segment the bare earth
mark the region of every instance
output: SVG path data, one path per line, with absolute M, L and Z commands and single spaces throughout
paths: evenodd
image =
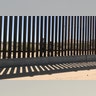
M 8 80 L 96 80 L 96 69 L 92 69 L 90 70 L 79 71 L 75 72 L 76 71 L 70 72 L 58 73 L 50 75 L 41 75 L 30 77 L 23 77 L 19 78 L 7 79 Z
M 14 67 L 6 68 L 8 67 L 4 68 L 0 68 L 0 79 L 11 80 L 96 80 L 96 62 L 84 62 L 80 63 L 72 63 L 60 64 L 56 64 L 40 65 L 35 65 L 31 66 L 33 65 L 27 66 Z

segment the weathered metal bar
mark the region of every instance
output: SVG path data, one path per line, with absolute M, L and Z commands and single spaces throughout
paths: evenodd
M 73 50 L 73 16 L 71 16 L 71 57 L 73 54 L 72 55 L 73 51 L 72 53 Z
M 70 16 L 68 16 L 68 55 L 69 57 L 69 53 L 70 49 L 69 51 L 70 41 Z
M 90 16 L 90 56 L 92 51 L 91 48 L 92 46 L 91 41 L 92 29 L 92 16 Z
M 81 35 L 82 31 L 82 16 L 80 16 L 80 56 L 81 54 L 81 47 L 82 49 L 81 44 L 81 39 L 82 35 L 81 37 L 82 33 Z
M 76 16 L 74 16 L 74 56 L 75 54 L 75 48 L 76 36 Z
M 96 54 L 96 15 L 95 17 L 95 56 Z
M 32 19 L 33 24 L 32 29 L 32 57 L 34 57 L 34 45 L 35 33 L 35 16 L 33 16 L 33 21 Z
M 45 48 L 44 53 L 44 57 L 46 57 L 46 42 L 47 38 L 46 40 L 47 36 L 47 16 L 45 16 L 45 22 L 44 35 L 45 40 L 44 45 Z
M 66 36 L 67 38 L 67 16 L 65 16 L 65 57 L 67 55 L 66 52 L 66 43 L 67 45 L 66 41 L 67 42 L 66 38 L 67 40 Z
M 29 59 L 30 55 L 30 43 L 31 31 L 31 16 L 28 16 L 28 47 L 27 50 L 28 48 L 27 52 L 28 50 L 27 54 L 29 55 L 27 55 Z
M 83 17 L 83 27 L 82 38 L 82 55 L 84 55 L 84 15 Z
M 8 58 L 11 58 L 11 51 L 12 45 L 11 47 L 12 43 L 12 16 L 10 16 L 9 21 L 9 40 L 8 53 Z M 7 30 L 6 31 L 7 33 Z
M 61 16 L 59 16 L 59 29 L 58 40 L 59 38 L 58 43 L 58 56 L 60 56 L 60 39 L 61 27 Z
M 43 16 L 41 16 L 41 28 L 40 32 L 41 30 L 40 35 L 41 35 L 40 38 L 40 57 L 42 57 L 43 53 L 42 55 L 43 51 L 43 43 L 44 45 L 43 41 L 44 37 L 43 39 Z
M 56 20 L 54 21 L 56 21 L 55 25 L 56 23 L 55 28 L 55 56 L 57 56 L 57 30 L 58 20 L 58 16 L 56 16 Z
M 19 35 L 18 48 L 18 58 L 21 58 L 21 45 L 22 47 L 21 42 L 22 30 L 22 16 L 19 16 Z
M 37 16 L 37 29 L 36 42 L 36 57 L 38 57 L 38 53 L 39 49 L 38 50 L 39 38 L 39 16 Z
M 0 16 L 0 58 L 1 60 L 1 56 L 2 44 L 2 39 L 1 41 L 2 35 L 2 16 Z
M 87 16 L 85 16 L 85 55 L 87 55 L 87 54 L 86 50 L 87 51 L 86 47 L 87 49 L 86 45 L 87 39 L 86 41 L 88 31 L 87 33 Z
M 94 31 L 94 16 L 91 17 L 93 18 L 92 21 L 93 25 L 92 23 L 93 28 L 92 26 L 92 34 L 93 32 L 92 36 L 93 34 L 92 39 L 92 53 L 94 56 L 94 34 L 95 36 Z
M 50 56 L 50 18 L 52 17 L 48 16 L 48 56 Z
M 25 53 L 26 49 L 26 22 L 27 16 L 24 16 L 24 29 L 23 33 L 24 31 L 23 36 L 23 58 L 27 57 L 26 56 L 26 51 Z
M 87 50 L 87 55 L 89 55 L 89 46 L 90 48 L 89 43 L 89 26 L 90 28 L 89 23 L 89 15 L 88 18 L 88 28 L 87 26 L 88 30 L 88 36 L 87 43 L 88 41 L 87 45 L 88 51 Z
M 17 41 L 16 43 L 17 37 L 17 16 L 14 16 L 14 43 L 13 54 L 13 58 L 16 58 L 16 53 Z
M 62 16 L 62 56 L 64 56 L 63 51 L 64 53 L 64 16 Z
M 78 43 L 80 42 L 78 42 L 79 36 L 79 16 L 77 16 L 77 56 L 78 54 L 79 48 L 78 50 L 79 46 L 78 48 L 79 45 Z
M 7 37 L 7 16 L 4 16 L 4 29 L 3 42 L 3 58 L 6 58 L 6 45 L 7 41 L 6 43 Z
M 54 16 L 52 16 L 52 47 L 51 56 L 53 56 L 53 52 L 54 52 L 53 48 L 54 42 L 53 44 L 54 38 Z

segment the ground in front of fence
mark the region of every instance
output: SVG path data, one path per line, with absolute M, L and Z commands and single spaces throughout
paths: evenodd
M 93 70 L 86 70 L 74 72 L 68 72 L 64 73 L 66 72 L 60 73 L 58 73 L 50 75 L 41 75 L 30 77 L 22 77 L 18 78 L 8 79 L 6 80 L 96 80 L 96 69 L 91 69 Z
M 96 80 L 96 62 L 86 62 L 88 63 L 83 62 L 81 63 L 73 63 L 67 64 L 69 63 L 63 64 L 54 64 L 42 65 L 26 66 L 11 67 L 7 68 L 9 67 L 4 68 L 0 68 L 0 79 L 15 80 Z

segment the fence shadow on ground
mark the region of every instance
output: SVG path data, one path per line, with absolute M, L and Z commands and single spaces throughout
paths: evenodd
M 12 67 L 0 68 L 0 79 L 3 79 L 16 78 L 29 76 L 33 76 L 46 74 L 50 74 L 50 75 L 54 73 L 68 72 L 73 71 L 84 70 L 95 69 L 96 67 L 96 62 L 90 62 L 84 63 L 85 62 L 81 63 L 77 63 L 63 64 L 55 64 L 41 65 L 26 66 L 22 66 Z

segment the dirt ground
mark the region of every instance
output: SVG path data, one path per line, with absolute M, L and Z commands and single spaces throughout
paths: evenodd
M 78 63 L 69 63 L 63 64 L 65 63 L 61 64 L 55 64 L 41 65 L 37 65 L 23 66 L 4 68 L 0 68 L 0 79 L 7 80 L 96 80 L 96 62 L 84 62 L 80 63 L 80 62 Z
M 6 80 L 96 80 L 96 69 L 91 69 L 91 70 L 77 71 L 78 72 L 72 71 L 74 72 L 68 72 L 58 73 L 50 75 L 41 75 L 30 77 L 22 77 L 18 78 L 8 79 Z

